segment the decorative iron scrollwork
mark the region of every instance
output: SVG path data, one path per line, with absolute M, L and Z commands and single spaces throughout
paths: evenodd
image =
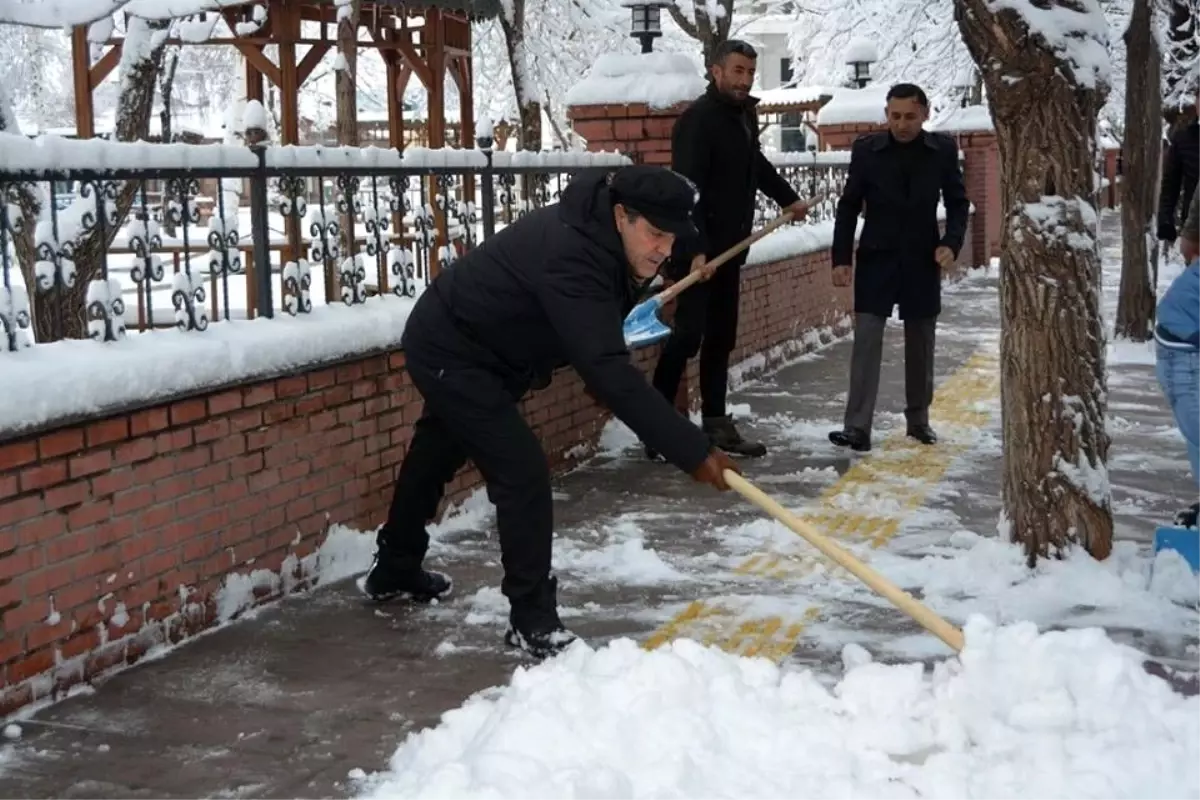
M 311 274 L 309 263 L 305 258 L 297 261 L 291 261 L 286 264 L 283 271 L 283 285 L 284 293 L 283 304 L 286 311 L 294 316 L 300 313 L 309 313 L 312 309 L 312 303 L 310 298 Z
M 108 342 L 123 339 L 127 330 L 124 319 L 125 305 L 122 296 L 122 287 L 119 281 L 114 279 L 90 281 L 87 288 L 86 307 L 89 336 L 94 340 Z
M 208 318 L 204 305 L 206 295 L 203 282 L 188 272 L 182 271 L 174 274 L 172 300 L 175 310 L 176 326 L 183 331 L 194 330 L 204 331 L 208 326 Z
M 388 252 L 388 264 L 393 293 L 400 297 L 415 298 L 416 290 L 414 273 L 415 261 L 410 251 L 405 248 L 393 247 Z

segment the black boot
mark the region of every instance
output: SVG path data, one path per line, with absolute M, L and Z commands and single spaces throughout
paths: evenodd
M 1179 527 L 1188 528 L 1198 528 L 1198 516 L 1200 516 L 1200 503 L 1195 503 L 1190 506 L 1178 512 L 1174 519 L 1174 524 Z
M 922 444 L 929 445 L 937 444 L 938 437 L 929 424 L 925 424 L 908 425 L 906 435 L 910 438 L 914 439 Z
M 702 427 L 704 431 L 708 435 L 713 446 L 733 455 L 755 458 L 765 456 L 767 452 L 766 446 L 761 443 L 745 440 L 738 431 L 730 415 L 720 417 L 705 417 L 702 421 Z
M 829 440 L 835 445 L 841 447 L 847 447 L 856 452 L 869 452 L 872 446 L 869 435 L 861 431 L 852 429 L 833 431 L 829 433 Z
M 556 595 L 557 581 L 556 577 L 548 577 L 533 593 L 511 601 L 510 619 L 505 635 L 506 644 L 523 650 L 539 660 L 558 654 L 578 638 L 563 625 L 558 615 Z
M 426 603 L 446 597 L 452 589 L 452 581 L 447 574 L 422 569 L 419 561 L 389 555 L 382 548 L 377 550 L 372 564 L 358 588 L 377 603 L 395 599 L 409 599 L 415 602 Z

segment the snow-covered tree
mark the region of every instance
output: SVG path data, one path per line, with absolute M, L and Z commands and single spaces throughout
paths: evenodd
M 1105 337 L 1100 309 L 1101 271 L 1096 211 L 1089 200 L 1094 194 L 1097 121 L 1110 81 L 1107 22 L 1097 0 L 955 0 L 956 18 L 964 40 L 985 81 L 1000 150 L 1003 228 L 1000 273 L 1004 523 L 1012 539 L 1023 544 L 1029 561 L 1061 553 L 1070 543 L 1081 543 L 1095 558 L 1110 554 L 1113 526 L 1107 460 L 1110 440 L 1105 427 Z
M 57 29 L 78 25 L 85 25 L 108 18 L 129 4 L 131 0 L 0 0 L 0 23 L 34 28 Z
M 1162 139 L 1161 53 L 1157 33 L 1155 0 L 1135 0 L 1123 38 L 1127 56 L 1125 104 L 1125 133 L 1122 150 L 1125 178 L 1121 183 L 1122 265 L 1115 334 L 1136 341 L 1147 341 L 1152 335 L 1156 301 L 1157 250 L 1155 232 Z

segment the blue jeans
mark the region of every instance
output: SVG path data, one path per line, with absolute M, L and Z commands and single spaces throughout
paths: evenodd
M 1187 450 L 1193 476 L 1200 487 L 1200 352 L 1169 348 L 1159 343 L 1157 347 L 1157 378 L 1171 407 L 1177 425 L 1187 444 Z

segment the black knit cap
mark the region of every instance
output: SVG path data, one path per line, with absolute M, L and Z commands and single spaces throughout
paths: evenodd
M 652 225 L 660 230 L 680 236 L 694 236 L 697 232 L 692 219 L 692 212 L 699 199 L 699 194 L 695 185 L 684 176 L 667 168 L 648 165 L 631 165 L 615 171 L 610 184 L 613 201 L 640 213 Z

